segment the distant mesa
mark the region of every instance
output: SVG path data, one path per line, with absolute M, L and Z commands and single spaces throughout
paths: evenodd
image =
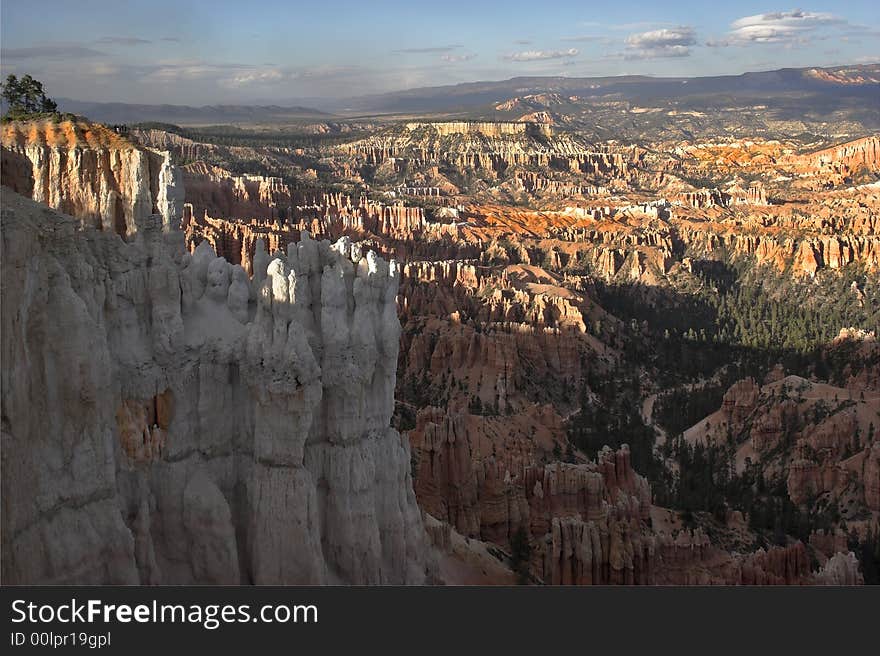
M 415 131 L 421 128 L 428 128 L 434 131 L 439 137 L 458 134 L 465 135 L 480 135 L 488 137 L 497 137 L 515 135 L 536 135 L 551 136 L 552 132 L 549 127 L 538 122 L 486 122 L 451 121 L 447 122 L 411 122 L 404 125 L 408 131 Z
M 204 124 L 223 124 L 244 122 L 255 123 L 280 123 L 299 120 L 306 118 L 326 118 L 333 115 L 313 108 L 297 106 L 251 105 L 223 105 L 193 106 L 169 104 L 138 104 L 115 102 L 106 103 L 83 101 L 59 97 L 58 103 L 61 110 L 87 116 L 96 121 L 113 124 L 118 123 L 165 122 L 181 125 Z

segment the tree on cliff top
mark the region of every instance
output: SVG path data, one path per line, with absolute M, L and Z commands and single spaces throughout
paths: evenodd
M 42 83 L 29 75 L 25 75 L 20 79 L 11 73 L 2 84 L 2 98 L 8 106 L 8 111 L 3 115 L 3 120 L 13 120 L 32 117 L 42 114 L 57 114 L 57 104 L 45 94 Z

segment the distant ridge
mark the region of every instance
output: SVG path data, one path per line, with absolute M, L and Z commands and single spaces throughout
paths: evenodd
M 880 100 L 880 63 L 850 66 L 791 68 L 731 75 L 703 77 L 654 77 L 639 75 L 599 77 L 518 77 L 500 81 L 485 81 L 433 87 L 426 87 L 339 100 L 325 105 L 337 112 L 405 113 L 458 111 L 507 100 L 514 96 L 552 92 L 569 95 L 588 96 L 616 95 L 628 99 L 657 99 L 719 94 L 727 94 L 745 97 L 760 97 L 795 93 L 857 97 Z
M 728 95 L 742 99 L 762 99 L 787 96 L 808 95 L 827 101 L 845 98 L 865 103 L 867 107 L 880 106 L 880 63 L 849 66 L 790 68 L 733 75 L 702 77 L 654 77 L 638 75 L 595 77 L 557 77 L 541 76 L 519 77 L 498 81 L 483 81 L 413 89 L 341 99 L 312 99 L 324 109 L 299 106 L 221 104 L 202 106 L 89 102 L 64 98 L 57 98 L 60 110 L 84 115 L 94 120 L 109 123 L 165 122 L 180 125 L 195 125 L 245 123 L 275 123 L 338 119 L 340 115 L 365 114 L 426 114 L 444 112 L 464 112 L 506 101 L 517 96 L 544 93 L 556 93 L 565 96 L 593 97 L 612 96 L 620 99 L 639 100 L 680 99 Z
M 143 122 L 164 122 L 182 125 L 275 122 L 296 121 L 304 119 L 328 120 L 334 115 L 312 108 L 295 106 L 259 105 L 210 105 L 197 107 L 184 105 L 160 104 L 135 104 L 116 102 L 107 103 L 82 101 L 66 98 L 57 98 L 60 111 L 87 116 L 91 120 L 107 123 L 120 123 L 127 124 Z

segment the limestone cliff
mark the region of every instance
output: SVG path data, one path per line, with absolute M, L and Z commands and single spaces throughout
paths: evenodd
M 397 266 L 354 248 L 345 238 L 333 245 L 307 237 L 272 258 L 260 248 L 254 278 L 215 255 L 208 243 L 187 254 L 182 233 L 136 203 L 125 242 L 111 231 L 98 231 L 4 189 L 2 224 L 2 413 L 3 580 L 7 583 L 416 583 L 424 580 L 429 547 L 411 484 L 409 446 L 390 425 L 400 327 L 396 317 Z M 175 209 L 176 197 L 168 191 L 174 172 L 158 169 L 156 204 Z M 86 217 L 93 207 L 71 206 Z
M 277 249 L 284 250 L 289 244 L 298 240 L 301 231 L 306 230 L 315 235 L 335 239 L 343 235 L 362 237 L 373 235 L 396 238 L 411 237 L 420 232 L 424 224 L 423 208 L 405 206 L 401 203 L 387 204 L 371 201 L 363 197 L 355 201 L 340 194 L 324 194 L 314 198 L 292 197 L 287 193 L 277 196 L 254 191 L 265 186 L 265 178 L 231 186 L 227 177 L 219 181 L 209 196 L 191 192 L 187 183 L 187 198 L 196 202 L 184 205 L 183 221 L 190 250 L 206 239 L 219 254 L 251 272 L 257 239 L 262 239 L 271 252 Z M 227 209 L 221 216 L 238 218 L 216 218 L 205 207 Z M 291 201 L 302 203 L 290 206 Z
M 2 131 L 2 184 L 19 193 L 79 219 L 83 225 L 117 233 L 127 238 L 133 237 L 137 223 L 156 213 L 162 214 L 166 226 L 180 220 L 183 202 L 182 174 L 171 164 L 169 155 L 135 147 L 132 143 L 104 126 L 81 120 L 54 123 L 50 118 L 31 122 L 14 122 L 4 125 Z
M 629 178 L 633 173 L 632 164 L 640 158 L 633 149 L 612 149 L 607 146 L 598 146 L 568 133 L 555 133 L 549 124 L 536 122 L 413 122 L 397 125 L 365 139 L 339 146 L 336 153 L 373 166 L 404 164 L 409 167 L 442 166 L 493 178 L 507 171 L 527 167 L 550 167 L 581 175 L 585 174 L 613 178 Z
M 789 159 L 795 165 L 803 168 L 810 172 L 833 172 L 847 175 L 863 167 L 875 170 L 880 166 L 880 136 L 870 136 L 802 155 L 793 156 Z

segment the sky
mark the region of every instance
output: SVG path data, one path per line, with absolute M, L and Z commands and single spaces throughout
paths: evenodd
M 682 0 L 660 3 L 622 0 L 586 1 L 392 1 L 200 0 L 0 0 L 0 69 L 3 75 L 29 73 L 43 82 L 48 95 L 81 100 L 198 105 L 215 104 L 295 104 L 420 87 L 535 75 L 590 76 L 620 75 L 687 76 L 733 74 L 787 67 L 827 66 L 880 62 L 880 14 L 871 2 L 824 2 L 798 8 L 780 6 L 773 0 L 734 3 L 705 0 Z

